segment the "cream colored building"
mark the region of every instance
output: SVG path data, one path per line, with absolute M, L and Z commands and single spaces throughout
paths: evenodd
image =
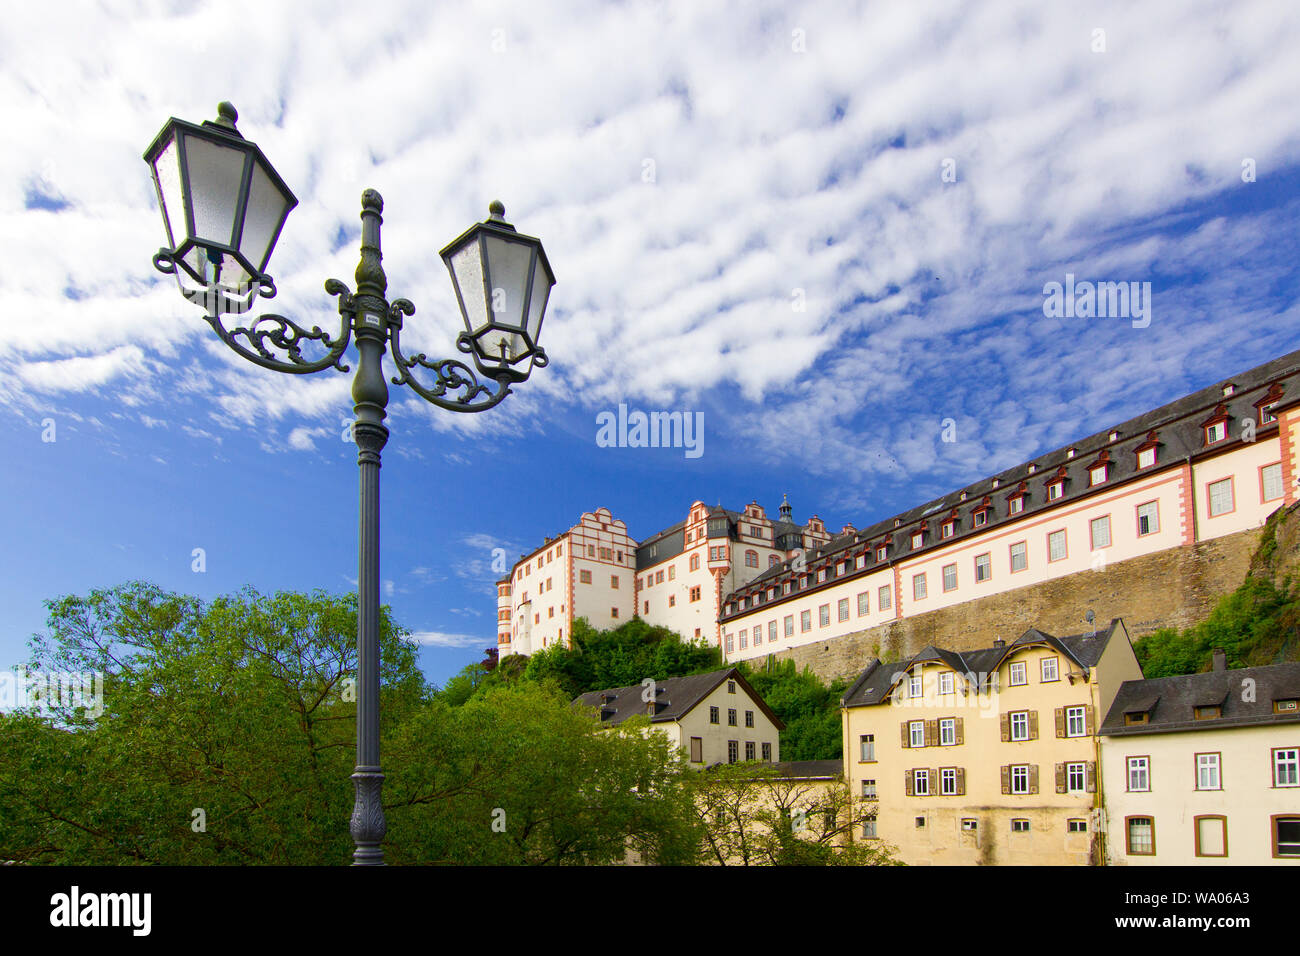
M 876 823 L 855 836 L 895 844 L 903 861 L 911 865 L 1028 864 L 1085 864 L 1101 862 L 1104 847 L 1099 837 L 1098 723 L 1123 682 L 1142 676 L 1123 622 L 1117 619 L 1098 632 L 1057 638 L 1032 628 L 1012 643 L 962 653 L 929 646 L 901 664 L 873 661 L 848 690 L 842 702 L 846 777 L 852 794 L 878 803 Z
M 785 726 L 736 669 L 730 668 L 707 673 L 585 693 L 574 702 L 593 709 L 603 725 L 616 726 L 636 715 L 647 715 L 653 728 L 663 733 L 685 752 L 691 765 L 701 769 L 715 764 L 757 760 L 779 762 L 779 732 Z
M 1106 802 L 1108 863 L 1119 865 L 1300 865 L 1300 663 L 1228 670 L 1220 651 L 1209 673 L 1127 682 L 1123 684 L 1101 728 L 1101 763 Z

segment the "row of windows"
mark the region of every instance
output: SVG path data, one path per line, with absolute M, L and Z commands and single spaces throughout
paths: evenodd
M 1271 787 L 1300 787 L 1300 748 L 1274 748 L 1271 753 Z M 1195 754 L 1194 773 L 1194 785 L 1197 790 L 1223 790 L 1222 754 L 1215 752 Z M 1126 788 L 1128 792 L 1150 792 L 1152 788 L 1152 758 L 1147 755 L 1126 757 Z
M 1228 829 L 1228 817 L 1220 814 L 1193 815 L 1193 850 L 1195 856 L 1225 858 L 1229 856 Z M 1288 815 L 1275 815 L 1270 818 L 1270 840 L 1273 858 L 1300 858 L 1300 816 Z M 1128 816 L 1124 823 L 1127 855 L 1155 856 L 1156 852 L 1156 828 L 1153 816 Z
M 965 796 L 965 769 L 960 767 L 934 769 L 920 768 L 908 769 L 904 774 L 904 788 L 906 796 Z M 1054 767 L 1054 787 L 1057 794 L 1096 793 L 1096 767 L 1093 761 L 1058 762 Z M 1000 769 L 1002 793 L 1010 795 L 1035 795 L 1039 793 L 1039 767 L 1035 764 L 1003 765 Z M 872 799 L 876 798 L 876 780 L 864 780 L 862 797 Z
M 702 762 L 702 739 L 698 737 L 691 737 L 691 762 Z M 739 762 L 740 742 L 736 740 L 728 740 L 728 763 L 735 763 Z M 744 741 L 745 761 L 752 761 L 756 759 L 756 743 L 752 741 Z M 766 762 L 772 762 L 772 744 L 768 742 L 761 742 L 761 759 Z
M 710 711 L 709 722 L 716 725 L 720 723 L 720 707 L 716 706 L 710 706 Z M 729 708 L 727 724 L 730 726 L 737 726 L 738 709 L 733 708 Z M 754 711 L 750 710 L 745 710 L 745 727 L 752 728 L 755 726 L 754 717 Z
M 1081 833 L 1086 833 L 1088 828 L 1087 820 L 1082 818 L 1069 818 L 1067 822 L 1067 832 L 1072 834 Z M 1025 818 L 1011 818 L 1010 827 L 1012 833 L 1026 833 L 1031 831 L 1030 820 Z M 869 839 L 877 838 L 877 820 L 869 819 L 864 822 L 862 836 Z M 974 818 L 961 818 L 959 823 L 961 831 L 968 833 L 978 832 L 978 820 Z M 915 816 L 915 827 L 919 829 L 925 828 L 927 824 L 927 818 L 923 816 Z

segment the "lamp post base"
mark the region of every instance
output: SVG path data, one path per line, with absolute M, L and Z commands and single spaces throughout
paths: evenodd
M 382 807 L 382 785 L 385 775 L 377 768 L 359 768 L 352 776 L 355 787 L 355 802 L 350 824 L 350 831 L 356 846 L 353 865 L 386 865 L 381 844 L 387 829 Z

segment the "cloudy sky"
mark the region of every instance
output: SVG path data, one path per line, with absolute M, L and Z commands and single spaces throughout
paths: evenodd
M 494 548 L 514 558 L 603 504 L 641 538 L 682 518 L 691 501 L 775 508 L 788 491 L 797 517 L 864 525 L 1299 347 L 1300 137 L 1294 102 L 1300 86 L 1300 7 L 1289 3 L 1130 2 L 379 3 L 65 3 L 63 16 L 32 4 L 12 6 L 0 26 L 0 101 L 8 127 L 0 199 L 0 430 L 7 452 L 0 497 L 7 556 L 0 582 L 0 669 L 25 659 L 25 639 L 45 626 L 43 600 L 140 578 L 206 598 L 240 588 L 349 590 L 356 576 L 356 449 L 342 440 L 351 378 L 336 372 L 293 378 L 251 366 L 226 348 L 149 260 L 165 239 L 143 151 L 169 116 L 211 120 L 220 99 L 238 106 L 242 134 L 258 143 L 299 198 L 269 267 L 281 291 L 265 308 L 329 329 L 338 321 L 322 281 L 355 270 L 362 188 L 382 191 L 388 292 L 416 302 L 403 345 L 450 355 L 459 318 L 438 251 L 500 198 L 518 229 L 541 238 L 558 277 L 542 338 L 552 363 L 485 415 L 449 416 L 394 387 L 383 476 L 383 580 L 397 618 L 421 637 L 424 670 L 440 682 L 495 642 Z M 704 451 L 597 447 L 596 416 L 621 405 L 704 414 Z M 1149 319 L 1046 317 L 1044 285 L 1076 280 L 1151 283 Z

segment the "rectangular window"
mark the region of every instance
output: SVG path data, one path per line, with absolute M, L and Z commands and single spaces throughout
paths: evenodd
M 1023 496 L 1018 496 L 1010 499 L 1008 503 L 1008 513 L 1014 515 L 1023 512 L 1024 508 L 1024 500 Z
M 1289 787 L 1300 786 L 1300 750 L 1293 748 L 1287 749 L 1278 749 L 1273 752 L 1274 782 L 1274 787 Z
M 1150 790 L 1149 767 L 1149 757 L 1129 757 L 1127 761 L 1127 789 L 1131 792 L 1145 792 Z
M 1013 833 L 1029 832 L 1030 828 L 1030 821 L 1027 819 L 1013 819 L 1011 822 L 1011 829 Z
M 924 734 L 924 721 L 917 720 L 909 722 L 908 728 L 909 732 L 909 747 L 914 748 L 925 747 Z
M 590 570 L 581 570 L 579 573 L 579 581 L 583 584 L 592 584 L 592 574 Z
M 1091 546 L 1093 550 L 1109 547 L 1111 543 L 1110 524 L 1110 516 L 1106 515 L 1092 520 L 1090 524 Z
M 1226 437 L 1227 431 L 1227 424 L 1224 420 L 1206 427 L 1206 444 L 1212 444 L 1221 441 Z
M 940 746 L 952 746 L 956 744 L 956 718 L 943 718 L 939 720 Z
M 876 548 L 876 560 L 879 562 L 884 562 L 887 558 L 887 548 L 883 546 Z
M 720 714 L 719 707 L 715 706 L 710 706 L 710 715 L 709 720 L 710 724 L 718 724 Z
M 1149 467 L 1155 463 L 1156 459 L 1156 448 L 1147 448 L 1138 452 L 1137 461 L 1137 468 L 1142 469 Z
M 1071 762 L 1066 765 L 1066 784 L 1068 792 L 1083 792 L 1085 789 L 1085 764 L 1082 762 Z
M 909 675 L 909 698 L 920 698 L 923 693 L 923 680 L 922 675 L 918 674 Z
M 862 782 L 861 794 L 862 798 L 874 800 L 878 799 L 876 781 L 873 779 L 869 780 L 865 779 Z
M 794 634 L 794 619 L 793 615 L 788 615 L 783 618 L 784 634 L 787 638 Z
M 1126 821 L 1126 829 L 1127 851 L 1128 855 L 1154 855 L 1154 828 L 1153 817 L 1128 817 Z
M 616 575 L 611 575 L 611 581 L 610 585 L 612 589 L 619 589 L 619 577 Z
M 690 761 L 694 763 L 699 763 L 703 761 L 702 750 L 702 737 L 690 737 Z
M 1063 482 L 1058 481 L 1048 485 L 1048 500 L 1051 501 L 1057 500 L 1063 496 Z
M 769 742 L 763 742 L 761 746 L 762 758 L 764 762 L 771 762 L 772 758 L 772 744 Z
M 1219 481 L 1209 484 L 1207 490 L 1209 514 L 1212 517 L 1232 512 L 1235 508 L 1233 488 L 1233 479 L 1229 477 Z
M 806 632 L 811 630 L 811 611 L 807 610 L 802 611 L 800 616 L 801 632 Z
M 768 635 L 769 643 L 777 640 L 778 635 L 777 622 L 773 620 L 769 622 L 768 629 Z
M 734 740 L 728 740 L 728 762 L 735 764 L 738 760 L 738 741 Z
M 874 739 L 874 735 L 860 735 L 860 760 L 864 762 L 875 762 Z
M 975 576 L 977 582 L 983 582 L 991 579 L 991 558 L 990 554 L 986 553 L 975 556 Z
M 1042 682 L 1051 682 L 1059 680 L 1058 671 L 1058 659 L 1054 657 L 1040 659 L 1040 678 Z
M 1049 562 L 1052 562 L 1064 559 L 1067 555 L 1066 530 L 1059 530 L 1048 535 L 1049 555 Z
M 891 592 L 891 585 L 883 585 L 878 590 L 878 608 L 881 610 L 888 610 L 892 607 Z
M 728 708 L 728 717 L 727 722 L 728 726 L 737 726 L 737 709 L 733 708 Z
M 953 674 L 949 672 L 939 674 L 939 694 L 953 694 Z
M 742 651 L 748 647 L 748 638 L 749 630 L 742 628 L 739 632 L 739 647 Z
M 1196 857 L 1227 857 L 1226 817 L 1219 815 L 1206 815 L 1194 817 L 1195 832 L 1194 843 Z
M 862 830 L 862 839 L 873 839 L 877 837 L 877 822 L 874 818 L 863 821 Z
M 1012 686 L 1027 685 L 1027 670 L 1025 661 L 1011 663 L 1009 667 L 1009 684 Z
M 945 768 L 940 770 L 940 795 L 957 795 L 958 790 L 957 783 L 957 770 L 954 768 Z
M 819 618 L 819 626 L 825 627 L 829 625 L 830 621 L 830 611 L 829 604 L 824 604 L 819 606 L 818 610 Z
M 754 718 L 754 712 L 751 710 L 746 710 L 745 715 L 745 726 L 752 729 L 755 725 Z
M 752 761 L 756 759 L 756 746 L 754 741 L 745 741 L 745 757 L 746 761 Z
M 1286 816 L 1281 815 L 1273 817 L 1273 852 L 1275 857 L 1300 857 L 1300 816 Z
M 1136 510 L 1139 536 L 1143 536 L 1159 532 L 1158 502 L 1153 501 L 1138 506 Z
M 1010 565 L 1012 573 L 1023 570 L 1027 567 L 1027 547 L 1025 542 L 1018 542 L 1010 546 Z
M 929 796 L 929 774 L 928 770 L 922 769 L 913 770 L 914 790 L 914 795 L 919 796 Z
M 1282 467 L 1280 462 L 1264 466 L 1261 470 L 1261 491 L 1262 501 L 1266 502 L 1282 498 L 1284 493 L 1282 475 Z
M 913 576 L 913 582 L 914 600 L 924 599 L 927 595 L 926 576 L 924 572 Z
M 1080 705 L 1066 708 L 1066 736 L 1072 737 L 1086 736 L 1086 725 L 1085 708 Z
M 1107 469 L 1105 465 L 1100 465 L 1090 470 L 1090 485 L 1095 486 L 1105 482 L 1107 475 Z
M 962 831 L 967 831 L 969 832 L 978 830 L 978 821 L 973 818 L 962 818 L 960 825 Z
M 955 590 L 957 586 L 957 568 L 956 564 L 950 564 L 943 567 L 942 571 L 943 583 L 943 591 L 948 591 Z
M 734 652 L 734 636 L 730 634 L 725 634 L 726 649 L 726 653 L 730 654 Z
M 1069 833 L 1083 833 L 1087 832 L 1087 822 L 1083 819 L 1071 819 L 1067 821 L 1067 829 Z
M 1196 755 L 1197 777 L 1196 790 L 1221 790 L 1220 769 L 1220 753 L 1202 753 Z
M 987 510 L 982 509 L 974 512 L 973 515 L 973 526 L 977 528 L 985 526 L 987 522 L 988 514 Z
M 923 534 L 918 532 L 912 535 L 911 540 L 911 546 L 914 550 L 922 547 L 923 541 Z
M 850 613 L 849 602 L 849 598 L 839 599 L 837 606 L 837 615 L 839 623 L 849 620 Z
M 955 532 L 955 525 L 953 521 L 943 522 L 941 529 L 941 538 L 946 539 L 953 536 Z
M 1029 738 L 1029 714 L 1026 710 L 1021 712 L 1014 712 L 1010 714 L 1010 739 L 1013 741 L 1027 741 Z
M 701 587 L 697 586 L 690 589 L 689 595 L 691 602 L 698 602 L 701 598 Z
M 1011 767 L 1011 794 L 1030 794 L 1030 774 L 1028 765 L 1017 765 Z
M 758 646 L 762 644 L 763 630 L 761 625 L 753 627 L 753 645 Z
M 858 616 L 863 616 L 869 614 L 869 593 L 864 591 L 857 595 L 857 612 Z

